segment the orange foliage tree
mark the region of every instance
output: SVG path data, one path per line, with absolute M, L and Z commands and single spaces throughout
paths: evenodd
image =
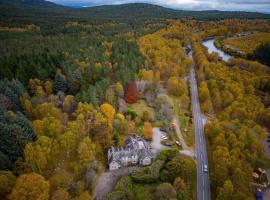
M 145 139 L 148 140 L 152 140 L 152 133 L 153 135 L 152 131 L 152 127 L 151 123 L 147 122 L 145 122 L 144 125 L 143 131 Z

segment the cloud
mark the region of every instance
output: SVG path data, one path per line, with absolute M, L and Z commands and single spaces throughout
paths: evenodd
M 66 5 L 82 5 L 86 6 L 101 5 L 116 4 L 133 3 L 137 2 L 138 3 L 151 3 L 159 5 L 176 9 L 200 10 L 209 10 L 213 9 L 222 10 L 228 10 L 237 11 L 235 10 L 244 11 L 251 11 L 266 12 L 270 12 L 270 0 L 49 0 L 54 2 Z

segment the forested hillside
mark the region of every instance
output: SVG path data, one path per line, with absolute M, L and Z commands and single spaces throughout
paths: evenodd
M 94 24 L 104 22 L 120 21 L 128 26 L 130 24 L 133 29 L 143 24 L 145 20 L 156 20 L 163 21 L 167 19 L 184 19 L 211 20 L 218 20 L 232 18 L 255 19 L 270 19 L 269 15 L 260 13 L 244 12 L 234 12 L 212 11 L 193 11 L 175 10 L 154 5 L 141 3 L 106 6 L 101 6 L 86 8 L 73 8 L 61 6 L 42 0 L 25 0 L 27 1 L 14 0 L 10 1 L 6 0 L 0 0 L 0 25 L 5 26 L 20 26 L 28 24 L 34 24 L 41 27 L 52 33 L 53 33 L 55 29 L 61 29 L 61 26 L 72 19 L 72 21 L 78 21 L 82 23 L 89 23 Z

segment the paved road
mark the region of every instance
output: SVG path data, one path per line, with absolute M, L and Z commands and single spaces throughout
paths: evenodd
M 210 187 L 209 174 L 204 172 L 203 171 L 203 165 L 207 165 L 208 167 L 208 162 L 206 144 L 205 139 L 204 128 L 203 117 L 200 108 L 200 106 L 198 94 L 197 84 L 194 67 L 193 65 L 190 71 L 190 82 L 192 101 L 193 112 L 195 128 L 195 152 L 197 164 L 197 200 L 210 200 L 211 198 Z

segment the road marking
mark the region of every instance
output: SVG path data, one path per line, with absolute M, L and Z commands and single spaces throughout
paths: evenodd
M 205 196 L 204 195 L 204 189 L 203 191 L 203 200 L 204 200 Z
M 202 158 L 202 154 L 200 154 L 201 156 L 201 160 Z
M 203 188 L 205 186 L 205 182 L 204 177 L 203 175 Z

